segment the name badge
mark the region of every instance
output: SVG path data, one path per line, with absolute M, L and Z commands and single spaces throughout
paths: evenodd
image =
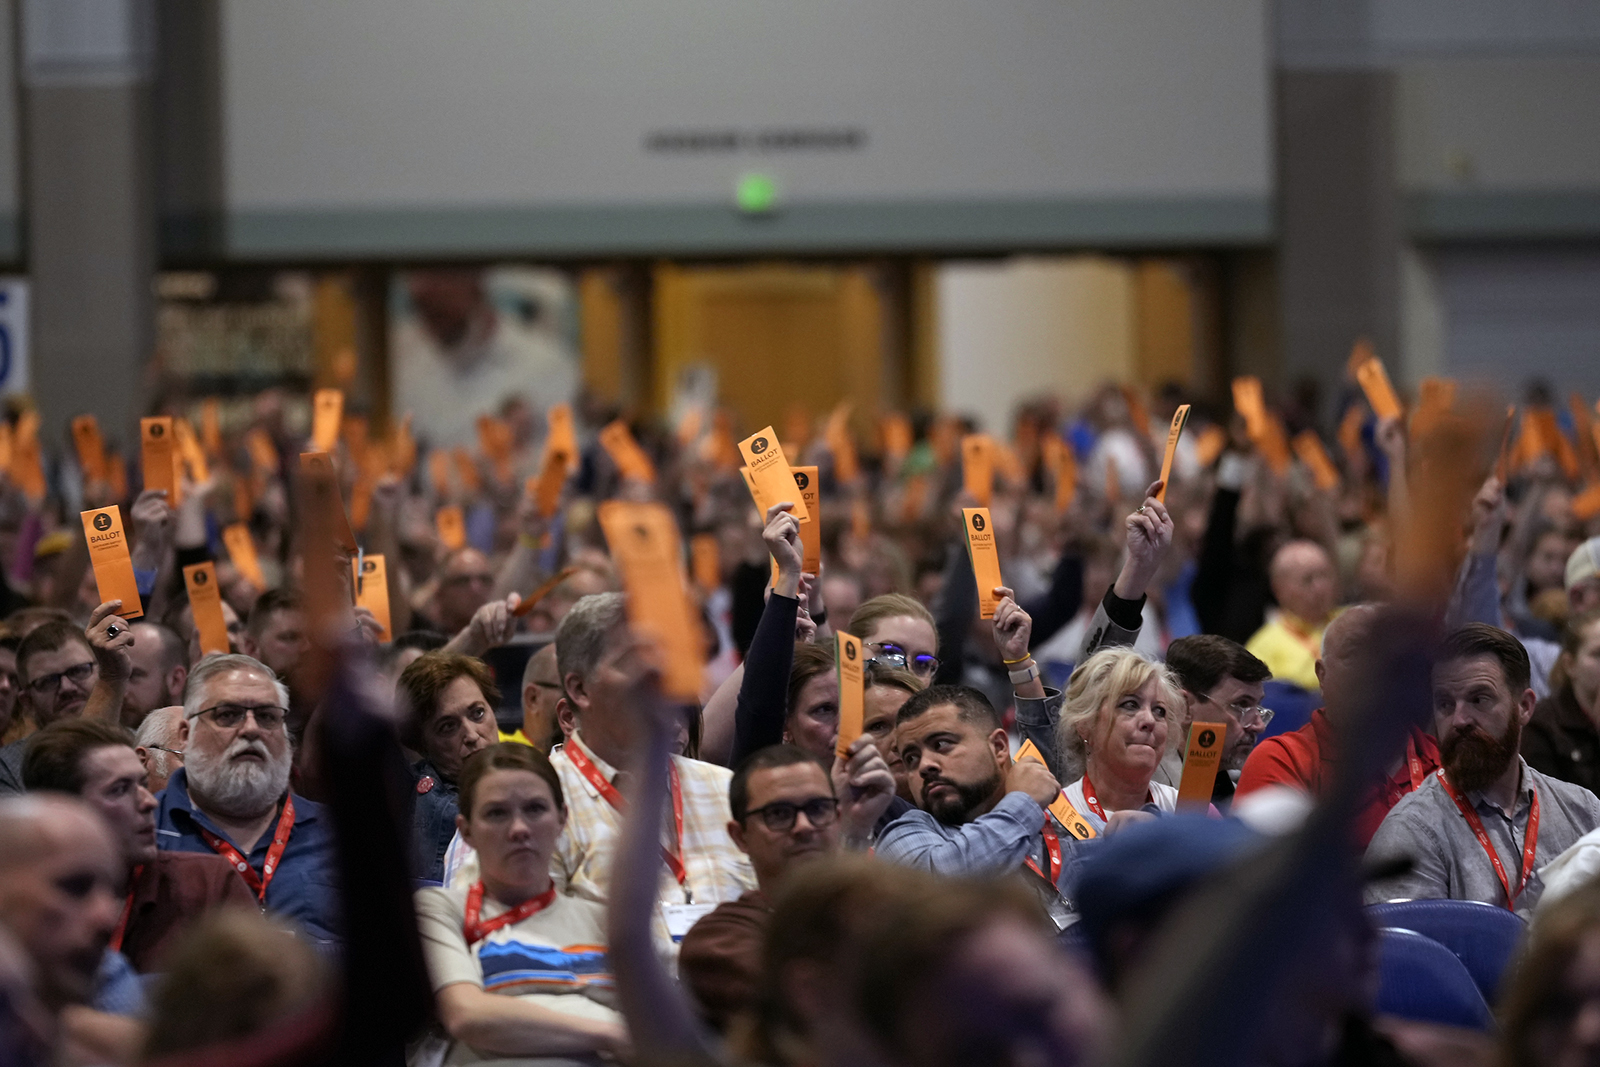
M 717 907 L 717 903 L 704 903 L 682 904 L 662 903 L 662 912 L 670 937 L 674 943 L 679 943 L 693 926 L 702 918 Z

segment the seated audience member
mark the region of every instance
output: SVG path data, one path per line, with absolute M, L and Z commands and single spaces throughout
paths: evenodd
M 1563 630 L 1562 650 L 1551 679 L 1557 685 L 1552 695 L 1539 701 L 1522 737 L 1520 752 L 1531 767 L 1554 778 L 1582 786 L 1593 792 L 1600 791 L 1600 692 L 1600 610 L 1591 610 L 1569 618 Z
M 107 687 L 101 685 L 101 655 L 115 656 L 114 652 L 97 653 L 84 629 L 71 622 L 50 620 L 32 630 L 19 646 L 17 661 L 24 700 L 35 728 L 41 728 L 57 720 L 84 715 L 93 696 L 111 693 Z M 0 795 L 22 792 L 21 767 L 25 753 L 26 738 L 0 748 Z M 103 636 L 113 624 L 119 631 L 113 639 L 121 649 L 131 641 L 125 623 L 111 615 L 103 604 L 92 619 L 93 627 Z
M 430 631 L 413 630 L 399 635 L 390 643 L 380 646 L 377 658 L 382 674 L 391 685 L 397 684 L 400 674 L 424 653 L 443 649 L 449 640 L 444 636 Z
M 561 779 L 569 818 L 558 842 L 552 872 L 560 891 L 599 902 L 607 900 L 614 856 L 629 784 L 628 768 L 641 737 L 636 711 L 628 697 L 617 690 L 622 664 L 637 651 L 626 625 L 624 595 L 605 592 L 580 599 L 564 617 L 556 634 L 557 656 L 567 701 L 577 724 L 569 740 L 552 753 L 551 762 Z M 663 904 L 710 904 L 736 899 L 757 884 L 748 860 L 727 835 L 729 770 L 696 760 L 673 756 L 675 813 L 681 801 L 682 819 L 664 826 L 662 848 L 671 858 L 661 876 L 660 899 Z M 447 885 L 475 878 L 469 847 L 459 849 L 453 843 L 444 865 Z
M 1096 652 L 1073 671 L 1063 701 L 1056 745 L 1064 768 L 1081 775 L 1063 790 L 1063 795 L 1097 831 L 1103 831 L 1112 812 L 1140 810 L 1148 804 L 1168 813 L 1176 808 L 1177 790 L 1153 779 L 1166 750 L 1169 729 L 1184 704 L 1178 684 L 1165 667 L 1131 648 L 1106 648 Z
M 478 856 L 480 876 L 469 888 L 424 888 L 416 894 L 419 923 L 441 1024 L 451 1044 L 444 1064 L 477 1063 L 485 1058 L 578 1057 L 596 1053 L 625 1054 L 628 1035 L 615 1009 L 606 952 L 605 910 L 598 902 L 560 893 L 550 873 L 558 839 L 567 820 L 562 783 L 548 759 L 528 745 L 497 743 L 468 757 L 461 770 L 461 832 Z
M 227 904 L 253 908 L 257 901 L 230 864 L 219 856 L 157 851 L 155 798 L 145 786 L 145 773 L 134 750 L 134 738 L 126 728 L 102 720 L 78 718 L 55 722 L 30 738 L 22 773 L 28 791 L 45 790 L 76 795 L 99 813 L 117 840 L 127 868 L 125 910 L 108 947 L 123 954 L 139 972 L 156 971 L 173 939 L 211 907 Z
M 152 794 L 158 794 L 165 789 L 172 772 L 183 763 L 182 725 L 184 720 L 182 704 L 157 709 L 144 718 L 135 736 L 136 752 L 146 772 L 148 788 Z
M 1530 916 L 1544 888 L 1538 870 L 1600 824 L 1600 798 L 1584 788 L 1550 778 L 1527 765 L 1517 753 L 1522 730 L 1532 715 L 1536 700 L 1530 687 L 1528 657 L 1520 642 L 1508 632 L 1476 622 L 1454 631 L 1446 640 L 1432 669 L 1435 728 L 1439 736 L 1443 769 L 1394 806 L 1374 836 L 1366 854 L 1369 866 L 1410 862 L 1409 871 L 1371 883 L 1365 892 L 1369 903 L 1393 899 L 1454 899 L 1482 901 Z
M 130 671 L 124 692 L 121 716 L 121 724 L 136 731 L 147 715 L 156 709 L 181 703 L 188 671 L 189 657 L 183 640 L 171 630 L 156 623 L 140 620 L 132 623 L 129 629 L 134 641 L 128 648 Z
M 668 974 L 651 934 L 658 866 L 656 829 L 668 809 L 670 711 L 644 687 L 632 687 L 643 721 L 641 783 L 617 859 L 609 919 L 611 957 L 632 1041 L 655 1062 L 704 1066 L 734 1062 L 838 1067 L 867 1063 L 946 1067 L 975 1064 L 1095 1062 L 1110 1017 L 1090 977 L 1053 943 L 1033 895 L 1014 883 L 954 880 L 864 859 L 822 858 L 802 865 L 786 877 L 774 903 L 754 1025 L 725 1048 L 706 1040 L 678 983 Z
M 1177 788 L 1181 782 L 1189 728 L 1194 721 L 1226 723 L 1227 734 L 1212 797 L 1219 810 L 1226 810 L 1234 795 L 1235 780 L 1274 713 L 1262 707 L 1263 683 L 1271 676 L 1266 666 L 1240 644 L 1224 637 L 1202 634 L 1176 639 L 1167 648 L 1166 665 L 1182 688 L 1183 706 L 1153 781 Z
M 908 699 L 898 711 L 895 739 L 917 807 L 884 828 L 875 850 L 884 859 L 946 875 L 999 876 L 1025 869 L 1033 873 L 1059 927 L 1073 921 L 1071 891 L 1080 861 L 1081 843 L 1057 826 L 1046 810 L 1062 792 L 1046 765 L 1031 761 L 1012 762 L 1008 736 L 996 712 L 979 691 L 967 687 L 933 686 Z
M 1331 779 L 1336 758 L 1334 728 L 1348 703 L 1356 698 L 1363 668 L 1365 647 L 1380 616 L 1378 607 L 1358 604 L 1346 610 L 1328 626 L 1316 669 L 1325 706 L 1314 712 L 1309 723 L 1295 731 L 1263 739 L 1246 760 L 1236 791 L 1236 801 L 1267 786 L 1289 786 L 1317 798 Z M 1439 764 L 1439 747 L 1432 736 L 1413 728 L 1403 758 L 1377 786 L 1357 818 L 1354 832 L 1357 845 L 1364 848 L 1388 812 L 1403 796 L 1418 789 Z
M 839 725 L 839 685 L 833 649 L 828 646 L 813 644 L 796 644 L 789 676 L 788 693 L 781 743 L 799 748 L 821 764 L 831 766 Z
M 884 813 L 884 819 L 892 820 L 913 807 L 907 774 L 894 743 L 894 728 L 899 709 L 910 697 L 926 688 L 926 682 L 908 671 L 873 664 L 864 671 L 863 732 L 872 740 L 896 781 L 896 796 Z
M 1499 1006 L 1502 1032 L 1500 1063 L 1507 1067 L 1545 1067 L 1594 1063 L 1600 1044 L 1600 1033 L 1595 1024 L 1600 1014 L 1600 883 L 1591 883 L 1540 909 Z
M 500 740 L 512 740 L 531 745 L 548 755 L 553 748 L 564 740 L 558 711 L 562 698 L 562 688 L 553 640 L 530 656 L 523 672 L 521 694 L 522 728 L 511 735 L 501 734 Z
M 759 887 L 719 906 L 690 929 L 680 945 L 679 972 L 710 1023 L 721 1033 L 736 1014 L 754 1007 L 772 901 L 781 880 L 800 864 L 847 848 L 864 851 L 893 794 L 893 776 L 871 745 L 857 744 L 844 789 L 839 790 L 812 755 L 790 745 L 771 746 L 748 756 L 734 773 L 728 794 L 732 813 L 727 832 L 751 861 Z
M 1248 650 L 1268 666 L 1273 677 L 1314 692 L 1321 681 L 1316 670 L 1325 631 L 1334 614 L 1337 598 L 1337 569 L 1325 548 L 1315 541 L 1296 540 L 1283 545 L 1273 556 L 1269 568 L 1270 585 L 1279 610 L 1245 643 Z
M 23 735 L 25 724 L 21 706 L 16 655 L 21 638 L 12 633 L 0 632 L 0 746 L 7 744 Z
M 288 934 L 292 930 L 252 909 L 221 909 L 205 915 L 174 946 L 166 961 L 167 970 L 153 989 L 149 1011 L 150 1025 L 141 1063 L 164 1063 L 185 1053 L 195 1054 L 197 1067 L 232 1062 L 245 1049 L 268 1034 L 281 1039 L 282 1029 L 330 998 L 329 979 L 324 963 L 312 948 Z M 288 1056 L 274 1062 L 300 1062 Z
M 266 591 L 258 597 L 251 609 L 247 626 L 239 640 L 240 651 L 269 667 L 279 679 L 291 678 L 301 656 L 311 647 L 301 599 L 297 591 L 280 588 Z
M 450 551 L 438 568 L 438 583 L 433 596 L 431 621 L 419 615 L 414 616 L 414 626 L 454 635 L 467 628 L 477 611 L 489 602 L 495 578 L 489 559 L 480 551 L 470 546 Z
M 248 656 L 210 655 L 192 668 L 187 685 L 182 730 L 184 765 L 176 769 L 158 800 L 157 843 L 162 850 L 220 854 L 233 865 L 265 910 L 298 923 L 314 942 L 327 946 L 339 941 L 332 830 L 322 806 L 289 791 L 292 754 L 285 721 L 288 692 L 269 668 Z
M 907 671 L 927 684 L 931 682 L 939 664 L 937 627 L 932 615 L 922 603 L 907 595 L 892 593 L 873 597 L 864 603 L 850 616 L 847 632 L 861 640 L 866 647 L 868 663 Z
M 126 875 L 119 848 L 102 821 L 85 803 L 70 797 L 41 795 L 0 799 L 0 929 L 12 936 L 29 959 L 34 996 L 47 1013 L 51 1027 L 63 1026 L 67 1010 L 81 1011 L 95 993 L 100 967 L 124 905 L 119 890 Z
M 489 668 L 476 658 L 438 651 L 424 654 L 404 670 L 399 679 L 396 697 L 402 711 L 402 743 L 423 757 L 411 768 L 415 780 L 414 837 L 418 876 L 436 881 L 442 879 L 444 853 L 457 827 L 457 781 L 463 764 L 473 753 L 497 743 L 498 733 L 493 709 L 500 697 Z
M 1577 615 L 1600 609 L 1600 536 L 1583 541 L 1570 555 L 1565 566 L 1564 584 L 1568 600 L 1570 614 Z

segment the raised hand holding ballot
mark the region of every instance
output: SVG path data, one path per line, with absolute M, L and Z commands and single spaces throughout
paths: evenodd
M 993 619 L 1000 600 L 994 590 L 1003 586 L 992 521 L 987 508 L 963 508 L 963 515 L 967 546 L 978 591 L 980 618 Z

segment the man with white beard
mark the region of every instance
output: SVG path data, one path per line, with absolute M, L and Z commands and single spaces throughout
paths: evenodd
M 293 752 L 284 722 L 289 695 L 270 668 L 246 655 L 208 655 L 189 672 L 181 730 L 184 765 L 174 771 L 159 799 L 157 815 L 158 847 L 164 850 L 214 852 L 229 860 L 255 893 L 263 909 L 299 923 L 308 937 L 321 946 L 333 946 L 340 940 L 332 824 L 322 806 L 288 791 Z

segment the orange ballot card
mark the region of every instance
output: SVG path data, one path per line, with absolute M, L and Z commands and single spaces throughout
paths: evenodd
M 80 468 L 88 479 L 95 481 L 104 481 L 106 474 L 106 462 L 104 444 L 96 416 L 91 413 L 73 418 L 71 427 Z
M 316 389 L 313 399 L 312 451 L 332 453 L 338 444 L 345 396 L 341 390 L 332 388 Z
M 534 497 L 540 515 L 546 519 L 554 516 L 559 507 L 561 494 L 566 482 L 570 457 L 564 452 L 547 452 L 544 457 L 541 472 L 536 476 L 530 479 L 524 490 Z
M 613 558 L 622 575 L 630 623 L 657 643 L 663 657 L 663 691 L 675 699 L 691 702 L 699 701 L 703 666 L 698 617 L 690 602 L 685 582 L 678 528 L 669 508 L 657 503 L 627 503 L 613 500 L 600 504 L 599 519 Z
M 354 584 L 356 606 L 370 610 L 382 628 L 380 643 L 386 643 L 392 640 L 391 614 L 387 584 L 385 556 L 379 554 L 359 556 L 351 561 Z
M 1156 498 L 1164 503 L 1170 481 L 1172 466 L 1178 442 L 1189 417 L 1190 405 L 1182 404 L 1176 410 L 1171 422 L 1163 458 L 1160 476 L 1162 486 Z
M 547 432 L 544 447 L 545 457 L 556 454 L 565 456 L 569 463 L 576 460 L 578 453 L 577 442 L 570 405 L 563 403 L 554 405 L 547 411 Z
M 203 484 L 209 480 L 209 468 L 204 452 L 189 421 L 180 417 L 173 420 L 174 439 L 182 462 L 187 469 L 189 479 L 197 484 Z
M 717 535 L 713 533 L 703 533 L 692 536 L 690 548 L 692 577 L 696 585 L 703 593 L 708 594 L 720 586 L 720 548 Z
M 626 423 L 620 418 L 601 429 L 599 436 L 600 443 L 611 458 L 622 476 L 648 482 L 655 481 L 655 469 L 653 464 L 638 444 Z
M 961 453 L 964 491 L 984 507 L 988 507 L 992 499 L 993 477 L 993 456 L 990 443 L 986 436 L 981 434 L 968 434 L 961 439 Z
M 792 467 L 794 479 L 807 513 L 800 521 L 800 535 L 803 553 L 802 571 L 814 575 L 820 574 L 820 510 L 818 468 L 814 466 Z
M 260 591 L 264 591 L 267 587 L 251 532 L 247 524 L 240 522 L 225 527 L 222 531 L 222 537 L 230 558 L 235 567 L 246 580 L 250 582 Z
M 116 504 L 102 509 L 80 512 L 101 603 L 121 599 L 122 606 L 118 614 L 125 618 L 135 618 L 143 615 L 140 595 L 132 566 L 129 548 Z
M 575 566 L 569 566 L 562 569 L 520 600 L 518 605 L 510 613 L 519 618 L 525 616 L 558 586 L 573 575 L 579 572 L 582 568 Z
M 330 516 L 333 535 L 346 550 L 354 553 L 357 548 L 356 540 L 338 492 L 338 481 L 331 457 L 323 452 L 300 453 L 301 472 L 312 472 L 320 479 L 325 479 L 333 488 L 333 510 L 338 514 Z
M 1329 491 L 1337 489 L 1340 483 L 1340 475 L 1315 431 L 1307 428 L 1293 438 L 1293 445 L 1296 455 L 1312 474 L 1314 482 L 1320 490 Z
M 458 505 L 445 505 L 436 511 L 436 529 L 441 542 L 448 549 L 453 551 L 465 547 L 467 540 L 463 509 Z
M 184 580 L 192 609 L 194 624 L 198 633 L 201 655 L 230 652 L 229 637 L 221 604 L 221 594 L 214 563 L 208 562 L 183 567 Z
M 1186 806 L 1207 807 L 1210 803 L 1227 731 L 1227 724 L 1195 721 L 1190 728 L 1188 748 L 1185 756 L 1179 790 L 1178 803 Z
M 838 705 L 838 730 L 836 752 L 840 758 L 847 758 L 850 747 L 864 730 L 864 655 L 861 640 L 844 632 L 837 632 L 835 654 L 837 678 L 839 690 Z
M 739 448 L 749 470 L 748 479 L 753 488 L 757 504 L 762 510 L 784 501 L 790 501 L 793 505 L 789 512 L 803 522 L 812 517 L 798 491 L 798 484 L 772 427 L 769 426 L 739 443 Z
M 1374 413 L 1379 419 L 1398 418 L 1403 415 L 1403 408 L 1392 386 L 1382 363 L 1373 352 L 1369 344 L 1364 339 L 1358 341 L 1352 352 L 1348 366 L 1362 389 Z
M 990 514 L 987 508 L 963 508 L 967 545 L 977 587 L 981 619 L 992 619 L 999 602 L 993 591 L 994 587 L 1003 585 Z
M 1267 420 L 1261 381 L 1256 376 L 1243 376 L 1233 379 L 1232 388 L 1235 410 L 1245 419 L 1248 436 L 1253 440 L 1258 439 L 1267 432 Z
M 148 417 L 141 419 L 142 469 L 144 488 L 167 490 L 167 505 L 177 507 L 181 500 L 177 469 L 172 417 Z
M 1059 825 L 1071 835 L 1080 840 L 1087 840 L 1097 836 L 1095 829 L 1080 816 L 1063 792 L 1058 794 L 1048 809 Z M 1048 766 L 1047 762 L 1031 740 L 1023 743 L 1015 758 L 1017 762 L 1030 761 Z

